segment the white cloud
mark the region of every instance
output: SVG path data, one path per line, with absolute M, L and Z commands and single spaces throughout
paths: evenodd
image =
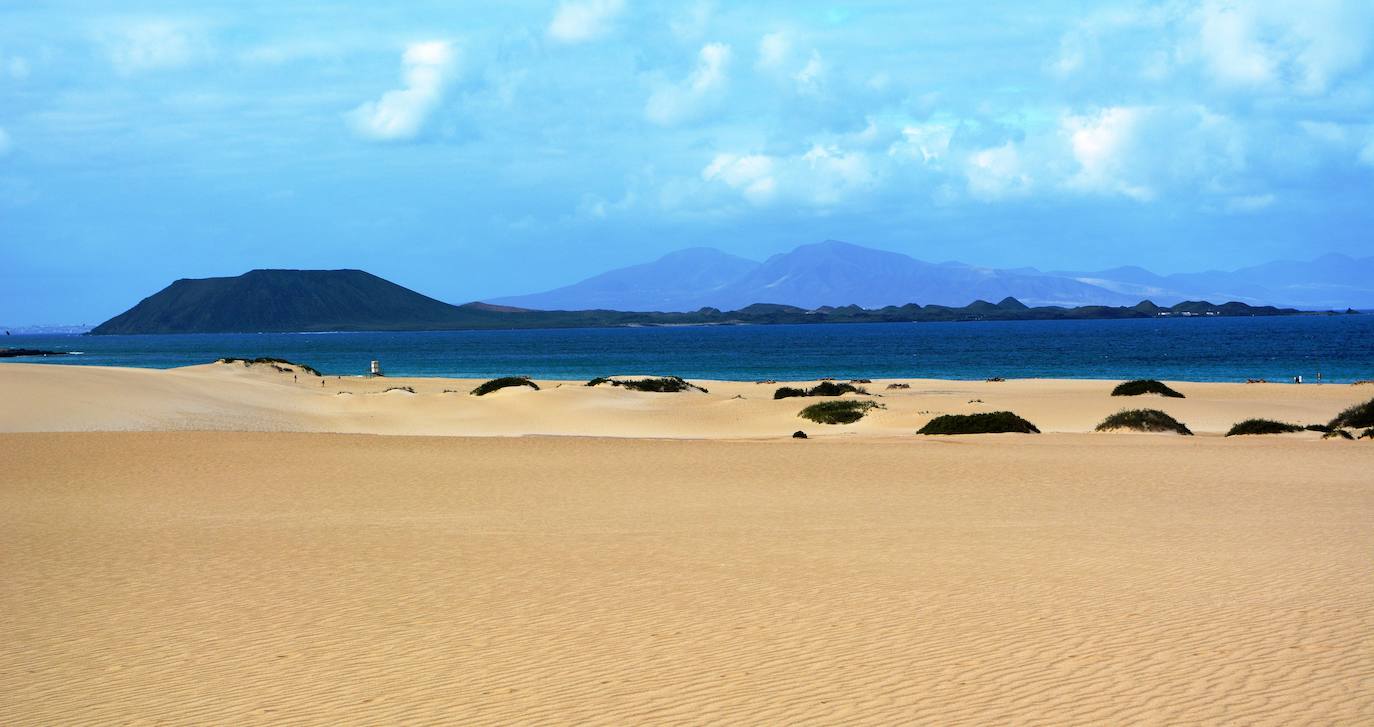
M 727 83 L 727 69 L 731 53 L 730 46 L 718 42 L 704 45 L 699 52 L 697 66 L 682 82 L 665 84 L 653 91 L 645 105 L 645 116 L 652 122 L 665 125 L 676 123 L 697 114 L 707 103 L 715 99 Z
M 197 30 L 185 24 L 168 20 L 152 20 L 127 24 L 104 36 L 105 46 L 109 58 L 116 70 L 123 75 L 131 75 L 147 71 L 166 70 L 188 65 L 207 52 L 206 44 Z
M 825 63 L 817 51 L 813 50 L 810 55 L 806 64 L 793 77 L 797 84 L 798 90 L 803 93 L 819 93 L 826 70 Z
M 908 124 L 901 129 L 902 140 L 893 143 L 887 151 L 891 157 L 917 160 L 925 164 L 936 164 L 948 154 L 954 131 L 953 127 L 939 123 Z
M 1208 2 L 1199 11 L 1199 38 L 1204 60 L 1210 72 L 1220 82 L 1241 85 L 1263 85 L 1274 80 L 1277 65 L 1268 48 L 1260 39 L 1257 19 L 1253 9 L 1230 3 Z
M 711 163 L 700 173 L 703 180 L 710 181 L 718 181 L 740 191 L 746 199 L 755 204 L 763 204 L 771 200 L 776 190 L 776 180 L 773 176 L 774 160 L 767 155 L 738 155 L 721 153 L 715 156 Z
M 1147 201 L 1154 198 L 1155 190 L 1132 179 L 1136 137 L 1141 118 L 1147 111 L 1139 108 L 1113 107 L 1104 110 L 1094 117 L 1072 116 L 1065 118 L 1063 125 L 1069 136 L 1072 153 L 1079 166 L 1078 172 L 1068 180 L 1068 186 L 1081 190 L 1123 194 L 1139 201 Z
M 608 33 L 614 21 L 622 11 L 624 6 L 623 0 L 564 0 L 558 7 L 547 29 L 548 36 L 554 40 L 565 43 L 581 43 L 596 39 Z
M 1066 138 L 1076 170 L 1063 182 L 1069 190 L 1087 193 L 1127 196 L 1138 201 L 1150 201 L 1167 191 L 1183 191 L 1191 195 L 1228 195 L 1243 184 L 1247 165 L 1244 133 L 1233 120 L 1203 107 L 1118 106 L 1105 108 L 1093 114 L 1067 115 L 1061 120 L 1060 131 Z
M 356 133 L 363 137 L 378 140 L 402 140 L 414 138 L 419 134 L 428 118 L 441 102 L 446 88 L 456 71 L 456 52 L 448 41 L 430 41 L 410 44 L 402 56 L 403 71 L 402 75 L 403 87 L 384 93 L 378 100 L 365 102 L 346 115 Z
M 9 135 L 2 126 L 0 129 L 0 156 L 6 156 L 12 147 L 12 143 Z
M 753 154 L 742 155 L 726 153 L 717 154 L 701 173 L 702 180 L 723 184 L 741 194 L 747 202 L 760 206 L 783 201 L 815 207 L 830 207 L 841 203 L 855 194 L 874 187 L 879 176 L 874 164 L 866 153 L 843 149 L 836 145 L 817 143 L 803 154 L 784 156 Z
M 1022 195 L 1029 192 L 1033 181 L 1023 162 L 1021 153 L 1016 144 L 1009 141 L 1000 146 L 978 150 L 968 157 L 964 171 L 969 191 L 973 196 L 984 199 L 991 199 Z
M 790 41 L 784 32 L 775 32 L 764 35 L 760 40 L 758 48 L 758 58 L 755 66 L 762 69 L 774 69 L 780 67 L 786 60 L 790 51 Z

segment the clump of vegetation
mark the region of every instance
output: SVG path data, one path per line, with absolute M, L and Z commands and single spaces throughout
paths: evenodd
M 518 386 L 526 386 L 539 391 L 539 386 L 527 377 L 501 377 L 487 381 L 474 388 L 470 393 L 471 395 L 482 396 L 497 390 L 504 388 Z
M 387 393 L 393 391 L 399 391 L 411 394 L 415 394 L 416 392 L 412 386 L 392 386 L 384 389 L 382 393 Z
M 709 393 L 707 389 L 690 383 L 678 376 L 637 379 L 614 379 L 603 377 L 597 377 L 587 382 L 586 386 L 592 387 L 604 384 L 608 384 L 636 391 L 663 393 L 673 393 L 690 390 L 694 390 L 704 393 Z
M 949 435 L 995 433 L 1041 433 L 1035 425 L 1010 411 L 998 411 L 964 415 L 952 414 L 937 416 L 916 432 L 920 435 Z
M 1374 427 L 1374 398 L 1363 403 L 1351 407 L 1343 411 L 1327 424 L 1332 428 L 1367 428 Z
M 842 400 L 823 402 L 811 405 L 800 411 L 798 416 L 821 424 L 849 424 L 858 421 L 865 416 L 870 409 L 880 407 L 874 401 Z
M 1227 432 L 1225 436 L 1278 434 L 1304 431 L 1306 427 L 1272 420 L 1254 418 L 1245 420 L 1236 424 Z
M 1324 433 L 1328 433 L 1332 430 L 1329 426 L 1322 424 L 1310 424 L 1303 427 L 1307 431 L 1314 431 Z
M 1176 398 L 1186 398 L 1182 394 L 1159 381 L 1142 379 L 1125 382 L 1115 387 L 1111 393 L 1112 396 L 1134 396 L 1148 394 L 1157 394 L 1165 397 Z
M 851 379 L 850 382 L 852 384 L 867 384 L 872 383 L 871 379 L 863 378 L 859 378 L 855 379 Z
M 802 430 L 798 430 L 792 434 L 792 438 L 797 439 L 807 439 L 808 435 Z
M 809 389 L 783 386 L 776 390 L 773 397 L 775 400 L 796 397 L 833 396 L 838 396 L 848 393 L 854 393 L 868 396 L 868 391 L 862 388 L 845 383 L 835 383 L 831 381 L 823 381 L 816 386 Z
M 892 383 L 887 385 L 887 390 L 902 389 L 910 389 L 910 384 L 904 383 Z
M 1359 435 L 1359 439 L 1367 437 L 1374 439 L 1374 399 L 1365 402 L 1348 408 L 1340 413 L 1327 424 L 1324 439 L 1339 436 L 1346 439 L 1356 439 L 1347 429 L 1366 429 Z
M 218 362 L 227 364 L 234 363 L 241 363 L 246 367 L 256 364 L 270 366 L 280 372 L 292 372 L 292 369 L 286 367 L 293 367 L 305 373 L 319 377 L 323 375 L 319 371 L 308 365 L 289 361 L 284 359 L 269 357 L 261 357 L 250 359 L 239 357 L 226 357 L 218 359 Z
M 986 379 L 985 381 L 991 383 L 995 383 L 1006 382 L 1005 378 L 999 376 L 995 376 Z
M 1124 410 L 1108 417 L 1096 427 L 1096 431 L 1109 431 L 1123 429 L 1147 432 L 1173 432 L 1183 435 L 1193 435 L 1190 429 L 1185 425 L 1164 412 L 1152 409 L 1137 409 L 1135 410 Z

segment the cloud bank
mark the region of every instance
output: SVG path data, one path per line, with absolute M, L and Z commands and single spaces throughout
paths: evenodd
M 365 102 L 347 114 L 348 121 L 360 137 L 379 141 L 394 141 L 414 139 L 420 134 L 430 116 L 442 101 L 446 87 L 456 72 L 456 52 L 448 41 L 428 41 L 408 45 L 402 56 L 402 87 L 385 93 L 376 101 Z

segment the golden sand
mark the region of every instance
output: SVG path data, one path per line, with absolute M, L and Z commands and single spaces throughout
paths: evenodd
M 254 371 L 206 367 L 168 372 L 0 365 L 0 429 L 354 429 L 384 432 L 583 432 L 628 437 L 638 428 L 670 439 L 583 437 L 437 437 L 283 432 L 157 431 L 0 434 L 0 724 L 558 723 L 1363 724 L 1374 720 L 1374 476 L 1374 445 L 1295 435 L 1223 438 L 1214 434 L 1245 415 L 1318 422 L 1371 393 L 1368 388 L 1178 384 L 1188 400 L 1126 400 L 1170 410 L 1203 436 L 1081 433 L 1122 405 L 1103 382 L 917 382 L 859 425 L 827 428 L 795 419 L 803 401 L 772 402 L 770 386 L 708 384 L 711 395 L 660 395 L 581 387 L 472 396 L 439 393 L 455 382 L 407 381 L 419 394 L 378 393 L 383 382 L 345 380 L 353 399 Z M 925 438 L 910 433 L 935 410 L 957 411 L 973 398 L 1021 413 L 1053 434 Z M 785 437 L 804 423 L 812 440 Z

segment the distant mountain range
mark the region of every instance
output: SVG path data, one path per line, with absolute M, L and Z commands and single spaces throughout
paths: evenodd
M 542 310 L 612 309 L 617 310 L 688 311 L 706 307 L 732 309 L 763 302 L 810 308 L 855 304 L 868 308 L 914 303 L 953 306 L 976 300 L 998 300 L 1011 296 L 1033 306 L 1131 305 L 1145 298 L 1166 306 L 1188 300 L 1223 300 L 1318 309 L 1374 306 L 1374 256 L 1358 259 L 1334 253 L 1310 262 L 1276 262 L 1229 272 L 1216 271 L 1161 276 L 1133 266 L 1095 272 L 1043 272 L 1030 268 L 1010 270 L 978 267 L 955 262 L 929 263 L 905 255 L 832 240 L 798 247 L 759 263 L 711 248 L 692 248 L 671 253 L 653 262 L 613 270 L 564 287 L 540 293 L 492 299 L 490 303 Z
M 995 304 L 980 299 L 962 307 L 908 304 L 870 309 L 854 305 L 807 308 L 758 302 L 730 312 L 708 307 L 689 312 L 641 312 L 606 310 L 541 311 L 479 303 L 452 306 L 359 270 L 255 270 L 236 277 L 179 280 L 90 331 L 94 335 L 115 334 L 501 329 L 674 325 L 718 325 L 748 323 L 923 322 L 927 321 L 1139 318 L 1169 315 L 1192 316 L 1292 315 L 1299 311 L 1232 303 L 1188 302 L 1166 309 L 1145 300 L 1135 306 L 1030 307 L 1010 296 Z

